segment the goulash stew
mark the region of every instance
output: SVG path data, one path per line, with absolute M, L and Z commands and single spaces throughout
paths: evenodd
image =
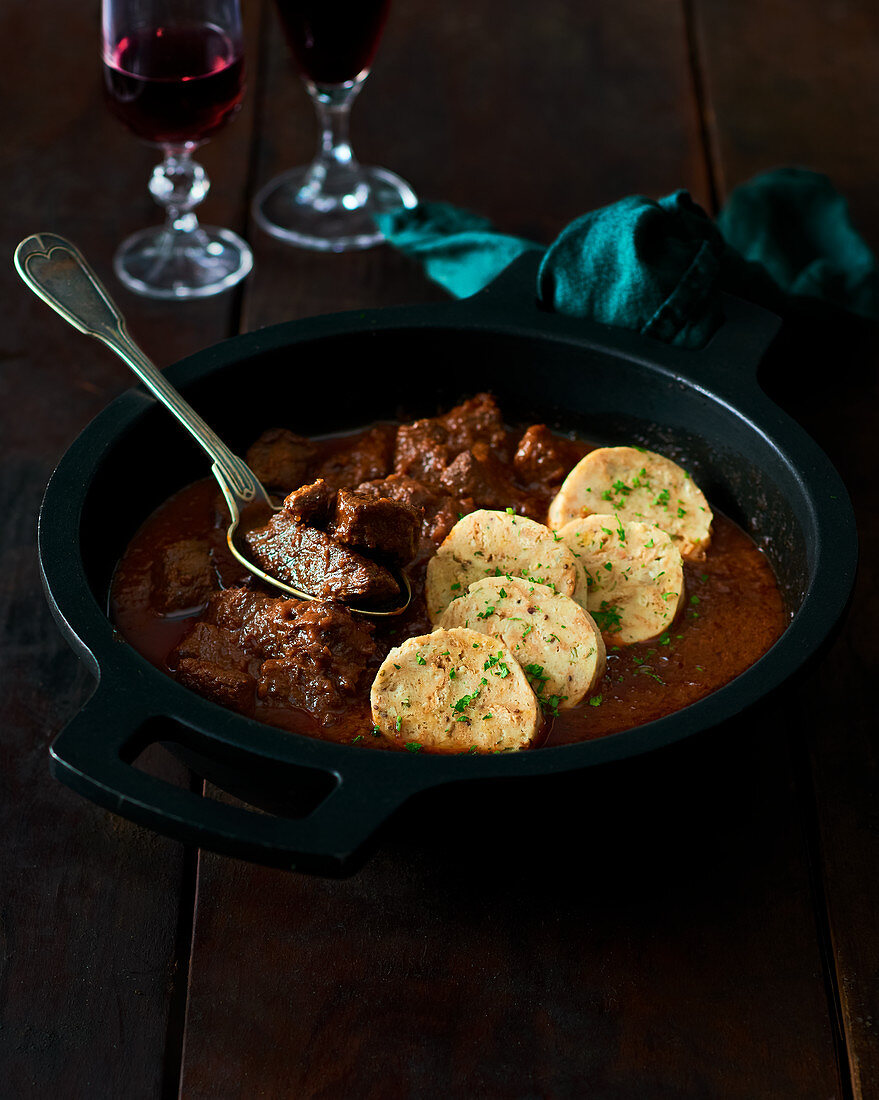
M 790 620 L 765 554 L 737 525 L 711 507 L 690 474 L 667 457 L 634 446 L 598 447 L 554 433 L 542 424 L 511 430 L 491 396 L 481 393 L 440 416 L 402 424 L 381 424 L 344 436 L 310 440 L 283 429 L 267 430 L 247 451 L 246 461 L 282 506 L 275 514 L 251 516 L 244 538 L 248 554 L 265 571 L 318 598 L 288 599 L 260 583 L 237 562 L 226 547 L 227 508 L 213 480 L 185 487 L 147 519 L 118 565 L 111 593 L 111 613 L 120 633 L 153 664 L 200 696 L 264 723 L 327 740 L 409 752 L 463 753 L 508 752 L 598 738 L 673 713 L 724 685 L 766 653 Z M 411 583 L 413 602 L 399 617 L 369 618 L 350 609 L 399 605 L 403 571 Z

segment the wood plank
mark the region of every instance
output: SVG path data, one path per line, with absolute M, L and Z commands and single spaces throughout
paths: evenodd
M 352 145 L 363 163 L 386 166 L 406 178 L 422 198 L 452 202 L 489 217 L 500 230 L 548 243 L 573 217 L 632 192 L 666 193 L 686 182 L 698 199 L 707 202 L 707 184 L 678 14 L 671 5 L 646 5 L 630 0 L 615 14 L 605 5 L 580 5 L 568 0 L 544 0 L 539 11 L 494 0 L 473 11 L 455 5 L 440 13 L 422 0 L 394 5 L 375 66 L 352 110 Z M 386 248 L 355 255 L 328 256 L 290 248 L 254 229 L 258 263 L 245 301 L 244 326 L 249 329 L 288 318 L 338 310 L 439 299 L 442 294 L 424 281 L 411 263 Z M 265 120 L 256 161 L 255 186 L 312 157 L 317 139 L 313 108 L 286 55 L 277 21 L 271 11 L 266 29 L 264 106 Z M 628 20 L 639 23 L 638 33 L 624 36 L 614 30 Z
M 0 535 L 0 724 L 2 739 L 0 827 L 6 840 L 0 853 L 0 1004 L 0 1057 L 7 1095 L 88 1097 L 161 1096 L 165 1055 L 179 1061 L 181 989 L 185 990 L 195 854 L 96 808 L 48 777 L 49 742 L 91 692 L 91 682 L 57 631 L 42 595 L 33 546 L 37 509 L 50 470 L 87 421 L 133 380 L 107 349 L 73 332 L 18 282 L 8 252 L 0 271 L 3 366 L 0 376 L 0 495 L 4 519 Z M 111 253 L 127 233 L 160 219 L 145 187 L 157 153 L 141 145 L 110 116 L 101 97 L 98 4 L 53 7 L 51 18 L 37 18 L 28 3 L 11 0 L 0 11 L 4 95 L 3 132 L 5 192 L 0 217 L 7 250 L 30 231 L 54 230 L 78 242 L 129 316 L 132 330 L 162 364 L 228 335 L 237 325 L 236 299 L 231 295 L 188 305 L 148 303 L 124 291 L 111 275 Z M 253 109 L 249 108 L 204 154 L 215 184 L 204 209 L 209 220 L 242 227 Z M 177 764 L 153 763 L 171 781 L 188 782 L 188 773 Z
M 840 637 L 816 669 L 811 685 L 792 718 L 809 750 L 817 821 L 815 836 L 816 860 L 826 898 L 828 929 L 855 1097 L 870 1097 L 879 1094 L 879 1052 L 875 1039 L 879 997 L 875 976 L 879 971 L 876 799 L 879 777 L 875 743 L 875 706 L 869 689 L 879 670 L 873 627 L 879 608 L 875 565 L 879 557 L 879 501 L 873 460 L 879 340 L 859 326 L 790 334 L 776 362 L 773 392 L 830 454 L 848 485 L 858 517 L 862 562 L 852 610 Z M 879 8 L 867 0 L 838 5 L 802 4 L 789 1 L 727 3 L 722 0 L 699 0 L 695 7 L 705 66 L 705 81 L 722 191 L 767 168 L 794 162 L 827 174 L 850 201 L 853 217 L 874 250 L 879 249 L 879 152 L 874 139 L 879 93 L 874 77 L 879 35 Z M 825 373 L 832 362 L 833 381 Z
M 339 883 L 306 878 L 201 854 L 181 1095 L 187 1099 L 222 1096 L 530 1095 L 816 1097 L 841 1096 L 807 865 L 784 719 L 790 696 L 719 734 L 625 768 L 515 791 L 439 792 L 406 809 L 389 828 L 380 851 L 358 875 Z M 577 213 L 635 190 L 658 195 L 685 184 L 704 203 L 709 197 L 681 13 L 675 5 L 549 3 L 522 13 L 500 0 L 465 9 L 412 1 L 395 9 L 374 73 L 355 111 L 355 142 L 363 157 L 399 170 L 422 194 L 475 208 L 511 231 L 547 240 Z M 314 257 L 257 239 L 259 269 L 244 306 L 247 326 L 311 312 L 406 301 L 427 293 L 414 269 L 377 251 L 357 257 Z M 264 141 L 257 159 L 257 184 L 311 151 L 310 108 L 284 68 L 279 35 L 269 32 Z
M 856 220 L 873 241 L 879 239 L 879 216 L 875 201 L 875 121 L 879 113 L 879 90 L 875 82 L 876 43 L 879 38 L 879 11 L 871 0 L 852 0 L 843 4 L 799 3 L 795 0 L 738 3 L 733 0 L 692 0 L 696 36 L 705 66 L 707 100 L 705 116 L 714 139 L 714 162 L 720 196 L 758 172 L 781 165 L 798 164 L 831 174 L 835 183 L 850 200 Z
M 310 880 L 202 856 L 185 1054 L 183 1097 L 526 1095 L 813 1097 L 841 1095 L 834 1068 L 805 869 L 791 853 L 799 850 L 796 793 L 785 781 L 784 706 L 766 715 L 777 731 L 738 723 L 723 736 L 601 774 L 522 789 L 438 794 L 402 814 L 369 866 L 345 882 Z

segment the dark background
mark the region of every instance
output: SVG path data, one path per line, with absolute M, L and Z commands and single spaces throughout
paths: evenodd
M 202 217 L 245 233 L 254 245 L 257 269 L 239 291 L 193 304 L 146 303 L 125 292 L 111 276 L 112 251 L 126 234 L 159 219 L 145 187 L 155 156 L 111 119 L 101 100 L 97 5 L 4 1 L 0 15 L 2 101 L 0 415 L 0 1053 L 5 1095 L 16 1097 L 448 1097 L 874 1097 L 879 1095 L 879 914 L 876 720 L 877 342 L 854 329 L 806 342 L 790 332 L 770 363 L 773 393 L 807 426 L 841 469 L 859 512 L 863 563 L 851 615 L 820 666 L 729 730 L 523 802 L 498 793 L 479 806 L 432 797 L 402 813 L 370 864 L 348 881 L 314 880 L 185 849 L 98 809 L 48 778 L 47 745 L 90 692 L 89 679 L 55 629 L 39 589 L 34 528 L 40 495 L 53 466 L 84 424 L 131 381 L 110 353 L 74 333 L 17 283 L 10 260 L 16 242 L 31 231 L 54 230 L 77 241 L 124 308 L 134 333 L 163 365 L 238 331 L 320 312 L 443 299 L 411 263 L 387 248 L 344 256 L 311 255 L 268 240 L 248 222 L 249 196 L 273 174 L 311 156 L 315 135 L 312 109 L 288 62 L 271 6 L 246 0 L 248 88 L 244 112 L 201 153 L 213 183 Z M 397 0 L 371 78 L 355 108 L 353 134 L 360 158 L 396 169 L 425 198 L 445 199 L 490 216 L 502 229 L 548 242 L 573 216 L 632 192 L 661 195 L 682 186 L 713 211 L 732 187 L 764 168 L 797 163 L 828 173 L 849 199 L 856 225 L 879 248 L 879 10 L 873 0 L 553 0 L 533 3 Z M 165 775 L 189 781 L 178 764 L 156 759 Z

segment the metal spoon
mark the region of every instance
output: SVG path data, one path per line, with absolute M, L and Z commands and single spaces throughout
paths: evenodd
M 258 479 L 242 459 L 234 454 L 182 397 L 128 334 L 123 316 L 83 256 L 73 244 L 57 234 L 45 232 L 29 236 L 17 246 L 14 256 L 15 267 L 22 279 L 33 291 L 76 329 L 103 342 L 127 364 L 159 401 L 167 407 L 213 460 L 212 470 L 228 506 L 231 519 L 225 535 L 231 553 L 254 576 L 289 595 L 309 601 L 318 598 L 264 573 L 237 548 L 235 537 L 243 508 L 261 503 L 274 512 L 280 511 Z M 407 608 L 412 598 L 411 588 L 404 572 L 395 573 L 405 602 L 389 610 L 349 608 L 359 614 L 380 617 L 400 614 Z

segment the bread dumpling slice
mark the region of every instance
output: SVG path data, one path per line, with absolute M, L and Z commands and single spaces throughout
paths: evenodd
M 565 524 L 557 532 L 574 554 L 577 562 L 578 582 L 573 598 L 590 612 L 607 640 L 623 645 L 650 640 L 662 633 L 672 624 L 684 600 L 684 580 L 681 554 L 671 537 L 656 526 L 635 521 L 624 523 L 617 517 L 594 514 Z
M 507 648 L 497 640 L 468 629 L 439 629 L 429 634 L 410 638 L 391 651 L 377 672 L 371 691 L 372 716 L 375 727 L 387 743 L 413 751 L 424 749 L 433 753 L 504 752 L 528 748 L 544 725 L 540 704 L 524 673 Z
M 576 582 L 576 565 L 572 554 L 559 537 L 541 523 L 509 512 L 478 510 L 464 516 L 452 529 L 428 564 L 426 579 L 426 601 L 431 623 L 436 624 L 452 600 L 465 594 L 472 583 L 490 576 L 518 576 L 544 584 L 564 595 L 572 595 Z
M 594 688 L 605 669 L 605 647 L 600 631 L 589 613 L 571 597 L 555 593 L 544 585 L 517 578 L 485 578 L 473 584 L 465 596 L 452 602 L 441 618 L 442 627 L 465 627 L 489 636 L 503 643 L 523 668 L 543 705 L 551 711 L 573 708 Z
M 548 524 L 557 531 L 572 520 L 593 514 L 616 516 L 624 523 L 634 521 L 656 525 L 672 537 L 685 560 L 701 560 L 710 541 L 712 514 L 706 499 L 687 471 L 669 459 L 655 453 L 632 447 L 609 447 L 592 450 L 571 470 L 549 507 Z

